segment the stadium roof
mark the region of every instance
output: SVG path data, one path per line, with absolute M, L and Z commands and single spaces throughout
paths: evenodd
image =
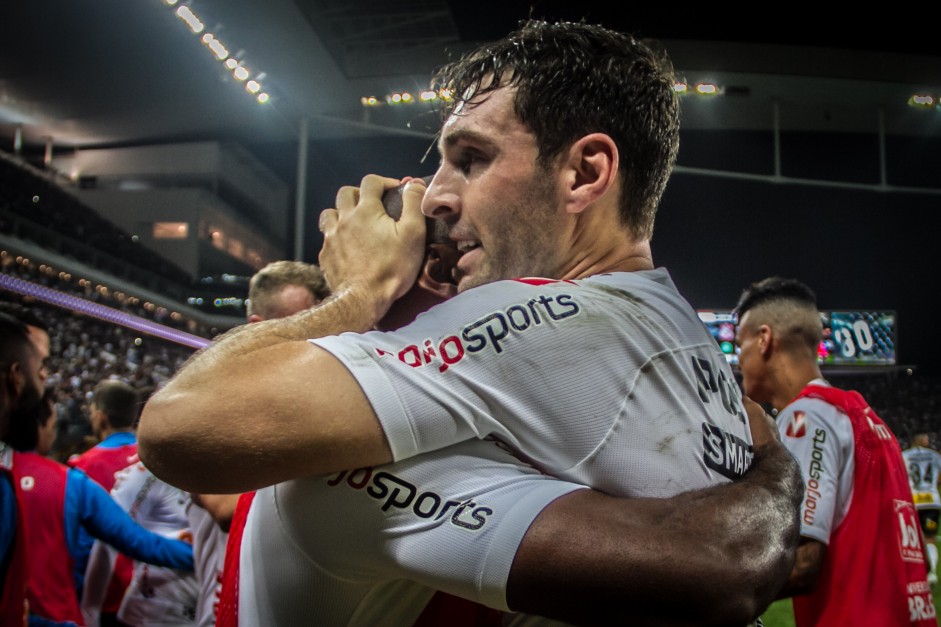
M 710 80 L 735 89 L 737 104 L 725 115 L 687 113 L 686 128 L 731 125 L 741 128 L 772 128 L 771 101 L 791 104 L 779 121 L 785 128 L 876 131 L 875 109 L 883 107 L 888 133 L 925 133 L 923 125 L 914 129 L 904 102 L 914 90 L 941 90 L 941 47 L 929 29 L 932 20 L 920 20 L 908 9 L 903 28 L 894 28 L 891 13 L 880 9 L 878 18 L 824 19 L 798 11 L 759 20 L 750 14 L 707 12 L 684 15 L 670 4 L 644 9 L 613 2 L 584 2 L 404 0 L 191 0 L 171 6 L 167 0 L 32 1 L 7 3 L 0 29 L 0 140 L 9 151 L 16 126 L 22 125 L 26 144 L 40 145 L 51 136 L 57 148 L 199 139 L 233 139 L 249 145 L 265 142 L 295 142 L 302 117 L 309 118 L 311 138 L 412 133 L 399 118 L 384 119 L 363 109 L 360 97 L 426 88 L 429 73 L 436 65 L 476 43 L 502 36 L 527 16 L 588 20 L 664 41 L 678 71 L 691 81 Z M 273 99 L 260 106 L 199 41 L 210 32 L 244 63 L 253 77 L 263 71 L 263 86 Z M 197 37 L 174 12 L 186 3 L 207 29 Z

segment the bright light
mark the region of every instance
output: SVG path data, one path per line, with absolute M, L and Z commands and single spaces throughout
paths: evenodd
M 219 61 L 226 59 L 229 53 L 222 43 L 211 34 L 208 33 L 202 37 L 202 41 L 216 57 Z
M 237 66 L 233 71 L 233 75 L 237 80 L 242 81 L 246 80 L 250 74 L 248 70 L 243 66 Z
M 246 90 L 250 93 L 254 94 L 260 91 L 261 87 L 260 83 L 254 80 L 249 80 L 246 84 Z
M 267 93 L 263 92 L 257 95 L 257 101 L 262 104 L 263 104 L 267 103 L 270 99 L 270 97 Z
M 410 102 L 413 100 L 413 96 L 408 92 L 404 92 L 401 96 L 401 100 L 406 103 Z
M 391 101 L 395 103 L 398 103 L 402 101 L 402 95 L 398 93 L 395 93 L 391 95 Z
M 437 98 L 437 93 L 431 90 L 428 90 L 420 92 L 419 99 L 426 102 L 434 100 Z
M 177 4 L 178 0 L 164 0 L 165 3 L 170 6 L 174 6 Z
M 238 65 L 238 61 L 234 58 L 228 58 L 225 62 L 224 64 L 227 69 L 231 70 L 235 69 Z
M 911 106 L 926 107 L 930 107 L 934 105 L 935 101 L 934 97 L 930 95 L 924 94 L 917 94 L 910 97 L 909 103 Z
M 688 89 L 688 85 L 684 82 L 676 81 L 673 88 L 675 92 L 681 94 L 687 93 Z
M 186 6 L 180 6 L 176 11 L 177 16 L 181 18 L 190 28 L 195 34 L 199 34 L 204 30 L 205 26 L 193 12 Z
M 363 106 L 376 106 L 379 104 L 379 100 L 374 96 L 368 97 L 362 97 L 361 102 Z
M 713 95 L 717 93 L 718 89 L 715 84 L 707 83 L 700 83 L 696 85 L 696 89 L 697 93 L 704 95 Z

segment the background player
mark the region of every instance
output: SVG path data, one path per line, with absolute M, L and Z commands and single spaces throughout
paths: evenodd
M 745 290 L 737 306 L 739 360 L 745 394 L 779 410 L 777 421 L 783 442 L 799 460 L 806 486 L 801 512 L 801 542 L 793 572 L 780 596 L 792 596 L 797 627 L 836 625 L 937 625 L 930 587 L 926 581 L 925 560 L 907 476 L 898 441 L 858 393 L 838 390 L 824 380 L 818 365 L 817 348 L 822 338 L 822 326 L 813 291 L 796 280 L 773 277 L 755 283 Z
M 938 555 L 936 539 L 941 511 L 941 498 L 938 487 L 941 482 L 941 454 L 931 448 L 929 434 L 919 433 L 913 436 L 910 447 L 902 452 L 907 468 L 913 498 L 923 532 L 929 559 L 928 581 L 933 585 L 938 581 L 937 571 Z
M 36 417 L 41 399 L 44 376 L 42 360 L 29 336 L 26 326 L 11 316 L 0 312 L 0 365 L 4 381 L 0 388 L 0 625 L 19 625 L 25 623 L 27 611 L 26 595 L 27 591 L 28 559 L 25 526 L 24 506 L 17 469 L 14 464 L 14 445 L 29 447 L 35 446 L 38 431 Z

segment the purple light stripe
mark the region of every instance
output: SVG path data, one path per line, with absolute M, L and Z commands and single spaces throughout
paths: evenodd
M 192 348 L 202 348 L 212 341 L 183 331 L 165 326 L 149 320 L 71 295 L 67 294 L 6 274 L 0 274 L 0 288 L 25 296 L 29 296 L 50 304 L 108 322 Z

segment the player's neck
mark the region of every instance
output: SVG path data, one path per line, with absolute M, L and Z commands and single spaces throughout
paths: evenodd
M 611 272 L 629 272 L 655 269 L 653 261 L 649 241 L 629 241 L 623 238 L 622 241 L 610 246 L 604 247 L 594 246 L 584 250 L 570 262 L 568 270 L 563 273 L 562 279 L 576 279 Z
M 804 388 L 814 380 L 823 378 L 820 369 L 815 360 L 810 360 L 782 354 L 779 367 L 775 369 L 774 393 L 772 399 L 772 404 L 775 408 L 782 409 L 792 402 Z

